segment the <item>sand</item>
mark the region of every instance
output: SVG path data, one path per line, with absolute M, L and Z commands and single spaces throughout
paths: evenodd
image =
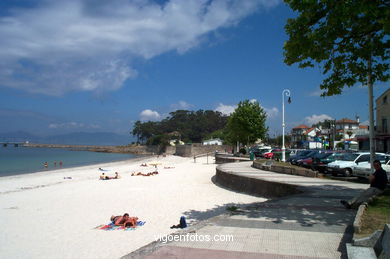
M 215 166 L 213 158 L 209 157 L 209 164 L 206 163 L 206 158 L 198 158 L 195 164 L 192 158 L 167 156 L 117 162 L 23 175 L 0 178 L 0 219 L 1 225 L 0 258 L 118 258 L 154 241 L 159 236 L 176 232 L 169 227 L 179 223 L 180 216 L 185 215 L 190 224 L 226 212 L 226 206 L 247 204 L 266 200 L 256 197 L 238 193 L 221 188 L 212 183 L 211 179 L 215 174 Z M 99 225 L 109 223 L 110 215 L 119 215 L 126 212 L 147 223 L 133 231 L 114 230 L 110 232 L 94 228 Z M 134 172 L 150 172 L 154 170 L 153 166 L 141 167 L 140 163 L 149 163 L 158 162 L 158 176 L 130 176 Z M 105 169 L 107 175 L 113 176 L 116 171 L 120 173 L 121 179 L 103 181 L 98 179 L 100 174 L 99 167 Z M 69 176 L 73 179 L 63 179 Z M 168 169 L 163 167 L 175 167 Z

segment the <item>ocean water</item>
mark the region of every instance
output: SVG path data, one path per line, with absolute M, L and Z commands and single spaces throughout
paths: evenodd
M 116 161 L 131 159 L 137 156 L 130 154 L 104 153 L 100 152 L 78 151 L 73 151 L 68 149 L 46 148 L 33 148 L 8 146 L 6 147 L 0 146 L 0 177 L 5 176 L 29 173 L 47 170 L 61 169 L 59 162 L 62 161 L 62 168 L 66 168 L 86 165 Z M 43 167 L 46 161 L 48 164 L 48 168 Z

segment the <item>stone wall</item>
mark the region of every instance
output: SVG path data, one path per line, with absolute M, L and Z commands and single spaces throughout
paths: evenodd
M 231 150 L 231 147 L 226 145 L 203 145 L 196 143 L 197 144 L 181 145 L 176 146 L 176 150 L 175 155 L 186 157 L 190 157 L 209 153 L 215 153 L 216 151 L 220 151 Z
M 231 147 L 226 145 L 206 145 L 204 146 L 200 144 L 183 145 L 173 146 L 168 146 L 163 149 L 159 146 L 132 145 L 128 146 L 97 146 L 75 145 L 65 145 L 43 144 L 33 144 L 24 144 L 24 146 L 29 147 L 56 148 L 68 148 L 76 150 L 84 150 L 96 152 L 121 153 L 129 153 L 141 155 L 147 155 L 160 154 L 164 153 L 168 155 L 176 155 L 186 157 L 190 157 L 202 154 L 213 153 L 217 151 L 231 150 Z

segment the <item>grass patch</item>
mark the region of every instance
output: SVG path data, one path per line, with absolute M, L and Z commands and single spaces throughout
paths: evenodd
M 383 230 L 385 224 L 390 224 L 390 190 L 386 190 L 384 194 L 374 199 L 369 205 L 365 211 L 362 218 L 362 224 L 361 233 L 359 233 L 359 236 L 366 236 L 371 234 L 377 230 Z

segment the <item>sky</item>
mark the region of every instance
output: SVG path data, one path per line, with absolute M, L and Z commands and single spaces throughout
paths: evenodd
M 215 110 L 227 114 L 231 113 L 239 102 L 246 99 L 258 101 L 268 115 L 267 123 L 270 135 L 280 135 L 282 131 L 282 93 L 285 88 L 291 91 L 292 104 L 285 103 L 285 118 L 287 131 L 300 124 L 310 125 L 324 119 L 354 118 L 357 114 L 362 122 L 368 125 L 368 92 L 366 87 L 358 85 L 344 90 L 342 95 L 322 98 L 319 86 L 324 78 L 319 68 L 299 69 L 296 65 L 288 66 L 283 62 L 283 44 L 288 38 L 284 29 L 287 19 L 296 16 L 281 0 L 167 0 L 1 0 L 0 7 L 0 132 L 24 131 L 42 136 L 76 132 L 112 132 L 120 134 L 129 134 L 135 121 L 161 120 L 177 109 L 196 110 Z M 377 97 L 390 87 L 387 82 L 374 86 L 374 96 Z

